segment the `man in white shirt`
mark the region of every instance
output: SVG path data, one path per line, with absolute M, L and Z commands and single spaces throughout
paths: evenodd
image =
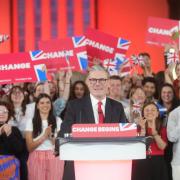
M 124 111 L 122 104 L 117 101 L 111 99 L 107 97 L 106 96 L 107 91 L 109 83 L 109 77 L 107 72 L 100 66 L 96 66 L 98 65 L 92 67 L 87 77 L 86 82 L 90 92 L 90 95 L 84 97 L 80 99 L 76 99 L 69 102 L 67 106 L 67 109 L 63 123 L 61 125 L 61 129 L 59 135 L 59 136 L 63 137 L 65 133 L 71 133 L 71 128 L 73 124 L 80 123 L 80 124 L 87 123 L 113 123 L 126 122 L 126 119 Z M 66 162 L 64 172 L 64 176 L 63 180 L 75 179 L 74 174 L 74 170 L 73 163 L 71 162 Z
M 180 106 L 179 106 L 170 113 L 168 119 L 167 130 L 167 134 L 169 141 L 173 142 L 173 158 L 171 164 L 172 166 L 172 170 L 173 180 L 179 180 L 180 178 Z
M 99 122 L 99 118 L 101 118 L 99 114 L 101 110 L 104 117 L 103 121 L 103 123 L 114 123 L 126 122 L 126 118 L 122 104 L 119 102 L 106 97 L 107 90 L 109 85 L 109 77 L 107 72 L 100 66 L 92 66 L 91 71 L 90 71 L 86 80 L 86 83 L 89 89 L 90 93 L 91 94 L 80 99 L 76 99 L 69 102 L 67 106 L 67 109 L 64 120 L 61 126 L 61 129 L 60 136 L 64 137 L 64 133 L 70 133 L 71 131 L 71 126 L 76 123 L 97 123 L 95 124 L 102 123 L 102 122 Z

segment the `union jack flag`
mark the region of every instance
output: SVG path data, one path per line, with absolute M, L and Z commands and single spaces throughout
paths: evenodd
M 118 41 L 117 48 L 122 52 L 120 53 L 125 54 L 127 51 L 129 47 L 131 42 L 122 38 L 119 38 Z
M 131 59 L 133 63 L 133 64 L 141 66 L 142 66 L 146 65 L 144 64 L 144 60 L 143 56 L 139 56 L 133 55 L 132 54 Z
M 134 112 L 140 114 L 141 114 L 141 110 L 142 106 L 140 102 L 139 101 L 135 101 L 132 106 L 132 112 Z
M 124 62 L 126 60 L 125 57 L 121 56 L 123 55 L 117 54 L 116 53 L 115 59 L 106 59 L 103 61 L 103 65 L 108 71 L 110 75 L 117 75 L 119 70 L 121 66 Z
M 88 59 L 87 52 L 85 51 L 83 52 L 77 53 L 78 62 L 81 70 L 85 70 L 83 71 L 87 70 L 88 66 Z
M 179 57 L 178 53 L 174 52 L 168 52 L 167 55 L 167 64 L 170 64 L 179 62 Z
M 118 61 L 113 59 L 106 59 L 103 61 L 103 65 L 106 70 L 107 68 L 107 72 L 108 71 L 110 75 L 115 75 L 116 74 L 117 76 L 119 68 Z
M 9 35 L 5 35 L 1 34 L 0 37 L 0 43 L 2 43 L 8 40 L 9 39 Z
M 134 123 L 119 123 L 120 131 L 126 131 L 137 130 L 137 125 Z
M 131 62 L 127 59 L 122 65 L 120 68 L 119 75 L 122 77 L 126 76 L 130 74 L 131 74 L 132 70 L 132 66 Z
M 75 36 L 77 37 L 72 37 L 72 39 L 74 47 L 79 47 L 86 46 L 86 43 L 85 38 L 86 40 L 85 36 Z
M 43 50 L 34 50 L 36 51 L 32 51 L 28 52 L 30 53 L 30 56 L 32 60 L 33 61 L 45 59 L 44 53 Z

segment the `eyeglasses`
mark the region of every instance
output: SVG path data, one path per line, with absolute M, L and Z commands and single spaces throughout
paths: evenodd
M 6 114 L 10 111 L 7 110 L 0 110 L 0 114 Z
M 91 84 L 96 84 L 98 82 L 100 84 L 106 84 L 104 83 L 108 80 L 104 78 L 97 79 L 95 78 L 90 78 L 89 80 Z

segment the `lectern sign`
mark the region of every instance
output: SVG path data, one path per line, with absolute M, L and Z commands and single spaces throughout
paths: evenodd
M 80 138 L 86 137 L 84 138 L 91 137 L 133 137 L 137 136 L 137 128 L 136 124 L 132 123 L 109 123 L 105 124 L 74 124 L 72 127 L 72 137 L 82 137 Z

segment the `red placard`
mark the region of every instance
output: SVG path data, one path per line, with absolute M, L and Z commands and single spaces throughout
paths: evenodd
M 41 49 L 41 54 L 39 58 L 44 59 L 48 59 L 48 61 L 46 64 L 49 72 L 53 72 L 58 70 L 58 69 L 62 70 L 66 70 L 69 68 L 70 68 L 74 71 L 86 71 L 88 64 L 87 53 L 86 49 L 85 44 L 80 44 L 81 37 L 71 37 L 73 38 L 68 38 L 57 40 L 40 41 L 39 44 L 39 49 Z
M 130 41 L 125 39 L 116 37 L 93 29 L 88 29 L 86 33 L 85 34 L 84 40 L 86 43 L 87 48 L 88 58 L 90 65 L 95 63 L 94 62 L 94 61 L 99 60 L 99 61 L 103 61 L 106 59 L 115 59 L 119 56 L 125 55 L 130 45 Z
M 133 137 L 137 136 L 137 128 L 136 124 L 132 123 L 107 123 L 105 124 L 74 124 L 72 127 L 72 137 L 90 138 L 93 137 Z
M 0 54 L 0 84 L 5 84 L 21 82 L 29 82 L 44 81 L 47 79 L 46 74 L 46 65 L 42 62 L 44 61 L 34 62 L 32 61 L 30 57 L 29 53 L 10 53 L 6 54 Z
M 148 22 L 148 26 L 147 33 L 146 42 L 152 44 L 164 46 L 166 44 L 179 44 L 180 39 L 179 37 L 180 25 L 180 21 L 172 20 L 168 19 L 160 18 L 149 17 Z

